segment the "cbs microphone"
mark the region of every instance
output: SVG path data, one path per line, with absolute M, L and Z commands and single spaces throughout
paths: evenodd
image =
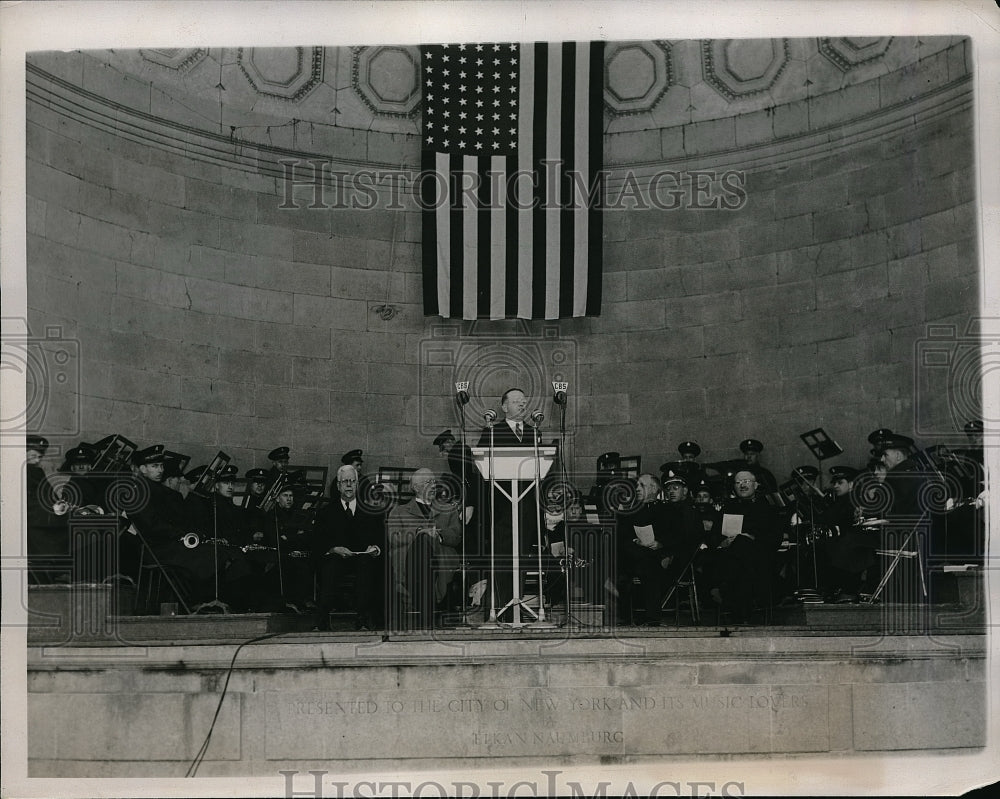
M 455 382 L 456 401 L 463 406 L 469 403 L 470 399 L 468 391 L 470 383 L 467 381 Z
M 553 401 L 558 405 L 565 405 L 567 400 L 566 394 L 568 387 L 568 382 L 562 381 L 552 381 L 553 393 Z
M 497 417 L 497 413 L 491 409 L 487 409 L 484 413 L 484 419 L 487 425 L 491 426 L 496 421 Z

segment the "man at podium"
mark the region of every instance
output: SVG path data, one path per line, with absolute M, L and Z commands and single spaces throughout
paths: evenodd
M 511 489 L 511 480 L 496 480 L 493 501 L 495 512 L 493 525 L 495 566 L 495 603 L 498 621 L 511 621 L 513 616 L 511 607 L 499 613 L 513 597 L 513 525 L 512 504 L 508 497 Z M 505 417 L 492 425 L 492 443 L 498 457 L 505 447 L 533 447 L 539 431 L 528 416 L 528 399 L 521 388 L 509 388 L 501 397 L 501 409 Z M 518 504 L 518 521 L 520 552 L 522 556 L 530 554 L 537 539 L 537 496 L 532 486 Z M 483 524 L 489 553 L 490 518 L 489 491 L 487 486 L 487 503 L 484 509 Z M 491 426 L 486 426 L 482 432 L 478 446 L 489 448 L 491 442 Z M 485 619 L 489 620 L 491 601 L 490 590 L 488 586 L 483 599 Z

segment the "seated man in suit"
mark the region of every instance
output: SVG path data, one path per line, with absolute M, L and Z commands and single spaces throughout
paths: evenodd
M 631 614 L 632 580 L 637 576 L 640 581 L 645 612 L 644 623 L 648 626 L 659 626 L 661 619 L 661 601 L 666 590 L 664 561 L 672 550 L 664 503 L 659 499 L 661 484 L 657 477 L 649 473 L 638 476 L 636 487 L 636 502 L 633 507 L 620 509 L 616 515 L 616 537 L 618 560 L 619 622 L 626 624 L 634 623 Z
M 730 611 L 737 622 L 747 621 L 755 604 L 766 606 L 772 601 L 771 592 L 772 574 L 776 552 L 782 541 L 781 517 L 776 510 L 757 494 L 758 484 L 753 472 L 747 469 L 734 474 L 734 497 L 723 504 L 723 527 L 729 515 L 731 524 L 739 528 L 733 535 L 723 533 L 710 559 L 708 571 L 710 592 L 713 600 L 722 605 L 723 610 Z
M 413 500 L 393 509 L 388 518 L 390 560 L 395 589 L 401 598 L 400 609 L 404 613 L 411 610 L 419 612 L 419 625 L 425 629 L 431 626 L 434 610 L 443 607 L 448 593 L 448 588 L 460 563 L 457 551 L 461 544 L 462 532 L 460 509 L 450 504 L 444 505 L 436 499 L 436 477 L 430 469 L 420 467 L 410 477 L 410 484 L 415 496 Z
M 384 625 L 386 582 L 386 554 L 385 514 L 358 501 L 359 476 L 353 465 L 342 465 L 337 471 L 335 485 L 331 487 L 332 500 L 317 519 L 313 532 L 319 581 L 319 597 L 315 630 L 329 630 L 329 615 L 334 606 L 337 588 L 345 575 L 353 574 L 355 581 L 354 595 L 355 629 L 364 630 L 382 629 Z

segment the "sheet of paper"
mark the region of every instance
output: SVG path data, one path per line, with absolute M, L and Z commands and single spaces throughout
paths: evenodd
M 726 537 L 732 538 L 742 532 L 743 518 L 743 514 L 724 514 L 722 524 L 722 534 Z
M 653 543 L 655 539 L 652 526 L 650 525 L 634 525 L 634 530 L 640 543 L 647 546 Z

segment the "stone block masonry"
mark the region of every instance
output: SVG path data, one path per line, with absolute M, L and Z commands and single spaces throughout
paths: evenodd
M 780 84 L 773 107 L 763 111 L 746 98 L 730 101 L 691 75 L 688 102 L 720 109 L 715 119 L 688 113 L 674 125 L 661 112 L 613 118 L 603 148 L 614 169 L 739 172 L 746 200 L 737 209 L 620 209 L 604 214 L 604 304 L 599 318 L 556 323 L 573 356 L 565 364 L 576 423 L 568 460 L 590 468 L 604 450 L 641 454 L 646 469 L 672 457 L 681 437 L 700 440 L 705 461 L 734 457 L 738 441 L 750 435 L 765 441 L 764 463 L 779 474 L 796 465 L 799 427 L 821 418 L 830 433 L 886 426 L 906 432 L 914 423 L 913 344 L 928 323 L 976 314 L 979 271 L 968 44 L 960 39 L 920 60 L 901 44 L 891 71 L 805 97 Z M 260 466 L 271 447 L 288 443 L 333 469 L 346 449 L 362 447 L 369 467 L 424 464 L 435 456 L 427 431 L 455 427 L 451 365 L 427 360 L 441 320 L 422 318 L 421 225 L 417 211 L 309 208 L 310 186 L 291 192 L 302 207 L 288 208 L 275 154 L 250 144 L 225 150 L 207 131 L 186 133 L 185 152 L 160 146 L 159 139 L 106 130 L 61 104 L 28 102 L 28 315 L 34 329 L 54 319 L 79 340 L 83 378 L 70 394 L 54 396 L 49 435 L 76 425 L 74 407 L 92 416 L 80 429 L 124 434 L 141 444 L 164 440 L 202 457 L 230 448 Z M 419 143 L 414 133 L 338 126 L 299 140 L 330 148 L 311 155 L 419 168 Z M 73 84 L 145 113 L 138 79 L 99 66 L 96 55 L 33 55 L 33 61 Z M 457 326 L 459 339 L 506 333 L 510 352 L 528 353 L 541 328 L 510 323 Z M 863 441 L 843 441 L 845 462 L 860 466 L 868 450 Z M 831 402 L 833 380 L 855 386 L 857 402 Z M 944 407 L 936 424 L 944 433 L 954 426 Z M 475 360 L 462 362 L 486 375 L 489 364 Z

